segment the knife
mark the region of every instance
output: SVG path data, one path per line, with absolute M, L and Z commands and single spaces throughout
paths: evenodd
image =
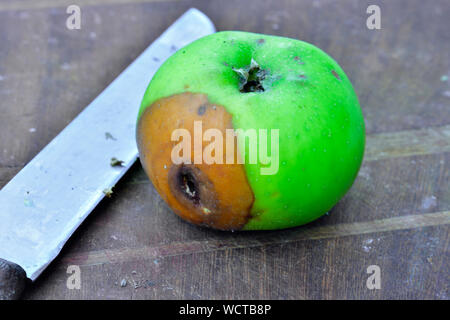
M 178 49 L 199 38 L 215 32 L 214 26 L 207 16 L 192 7 L 177 20 L 127 68 L 56 137 L 15 176 L 0 192 L 0 300 L 19 298 L 25 286 L 27 279 L 35 280 L 59 253 L 68 239 L 88 215 L 105 196 L 105 190 L 110 190 L 139 157 L 135 141 L 135 126 L 140 103 L 150 79 L 162 63 Z M 119 159 L 121 166 L 111 166 L 111 158 Z

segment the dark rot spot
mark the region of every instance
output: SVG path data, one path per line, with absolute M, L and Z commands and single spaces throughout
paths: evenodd
M 218 196 L 215 190 L 213 182 L 208 177 L 202 170 L 192 164 L 171 165 L 168 176 L 169 186 L 172 194 L 177 198 L 178 202 L 202 219 L 204 224 L 211 224 L 219 212 Z
M 174 188 L 178 189 L 178 190 L 184 197 L 190 201 L 195 205 L 198 205 L 200 202 L 200 195 L 199 186 L 196 178 L 193 172 L 193 170 L 188 167 L 184 166 L 180 166 L 173 177 L 177 181 L 173 181 Z
M 184 87 L 184 89 L 188 89 L 191 87 L 187 84 L 185 84 Z
M 260 46 L 261 45 L 265 43 L 265 39 L 258 39 L 257 42 Z
M 294 61 L 298 62 L 300 64 L 304 64 L 303 60 L 302 62 L 299 56 L 295 56 L 294 59 Z
M 341 80 L 340 76 L 339 75 L 335 70 L 330 71 L 332 72 L 333 76 L 337 77 L 336 78 L 336 79 Z
M 204 105 L 202 105 L 198 108 L 197 113 L 197 114 L 201 116 L 202 115 L 206 112 L 206 106 Z
M 300 74 L 297 76 L 302 79 L 306 79 L 308 77 L 304 76 L 306 75 Z

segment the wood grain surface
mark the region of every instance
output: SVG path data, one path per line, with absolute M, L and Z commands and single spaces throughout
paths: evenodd
M 102 202 L 65 246 L 62 253 L 27 291 L 25 299 L 449 299 L 450 270 L 449 249 L 450 193 L 449 177 L 450 137 L 450 4 L 447 0 L 337 1 L 327 0 L 305 1 L 274 0 L 270 1 L 247 1 L 79 0 L 1 0 L 0 5 L 0 188 L 4 185 L 54 137 L 163 31 L 188 8 L 196 7 L 208 15 L 219 30 L 241 30 L 292 37 L 313 43 L 333 56 L 344 69 L 354 85 L 365 117 L 368 137 L 365 160 L 358 177 L 349 193 L 324 217 L 306 226 L 282 231 L 233 233 L 219 232 L 193 226 L 180 220 L 163 202 L 145 175 L 140 164 L 135 164 L 116 188 L 113 197 Z M 81 30 L 69 30 L 65 27 L 66 7 L 76 1 L 82 12 Z M 368 30 L 366 9 L 372 3 L 381 7 L 381 30 Z M 78 265 L 81 269 L 81 289 L 69 290 L 66 285 L 68 265 Z M 381 289 L 369 290 L 366 285 L 369 265 L 378 265 L 381 270 Z M 127 286 L 119 285 L 124 278 Z

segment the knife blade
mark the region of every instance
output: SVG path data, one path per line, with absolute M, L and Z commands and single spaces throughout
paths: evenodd
M 207 16 L 192 7 L 177 20 L 127 68 L 58 135 L 15 176 L 0 192 L 0 299 L 17 298 L 25 283 L 25 276 L 34 281 L 59 253 L 68 239 L 88 215 L 105 196 L 104 191 L 114 186 L 137 159 L 138 153 L 135 141 L 135 127 L 139 105 L 149 81 L 161 64 L 178 49 L 199 38 L 215 32 L 214 26 Z M 111 158 L 121 159 L 121 166 L 111 166 Z

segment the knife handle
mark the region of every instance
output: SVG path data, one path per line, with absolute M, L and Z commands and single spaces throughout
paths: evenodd
M 27 278 L 26 273 L 20 266 L 16 264 L 0 258 L 0 300 L 15 300 L 19 299 L 25 287 Z

